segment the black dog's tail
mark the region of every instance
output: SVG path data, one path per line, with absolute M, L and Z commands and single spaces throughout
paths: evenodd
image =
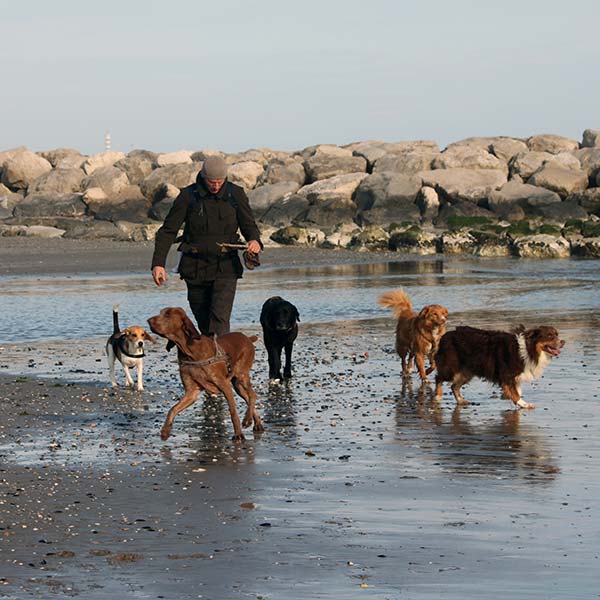
M 119 322 L 119 306 L 120 305 L 117 304 L 113 305 L 113 335 L 117 335 L 120 331 Z

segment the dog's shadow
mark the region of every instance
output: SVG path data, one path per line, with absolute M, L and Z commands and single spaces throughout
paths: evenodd
M 207 396 L 202 392 L 193 410 L 183 413 L 181 419 L 180 434 L 188 439 L 184 441 L 186 461 L 191 451 L 194 457 L 193 462 L 200 465 L 220 463 L 250 464 L 254 462 L 254 454 L 252 444 L 252 435 L 255 440 L 261 438 L 262 432 L 252 432 L 251 428 L 245 431 L 247 439 L 239 444 L 231 440 L 231 434 L 232 428 L 228 404 L 223 394 Z M 175 459 L 170 445 L 166 445 L 161 451 L 163 458 L 170 460 Z
M 532 483 L 554 480 L 560 471 L 552 454 L 551 445 L 534 421 L 524 422 L 521 410 L 508 409 L 490 418 L 486 414 L 481 418 L 475 405 L 445 407 L 443 403 L 435 401 L 432 386 L 413 386 L 410 380 L 405 380 L 400 393 L 396 398 L 396 425 L 403 439 L 433 453 L 442 468 L 458 473 L 472 475 L 484 475 L 496 478 L 521 478 Z

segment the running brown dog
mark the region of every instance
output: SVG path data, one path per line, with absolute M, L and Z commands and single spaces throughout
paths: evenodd
M 396 350 L 402 361 L 402 376 L 407 377 L 412 369 L 412 358 L 414 357 L 421 379 L 424 383 L 428 382 L 427 377 L 435 368 L 434 358 L 440 339 L 444 333 L 448 316 L 448 311 L 445 307 L 435 304 L 425 306 L 419 313 L 414 312 L 410 299 L 402 289 L 384 293 L 379 299 L 379 304 L 392 309 L 397 320 L 396 333 Z M 429 358 L 430 366 L 426 371 L 425 367 L 425 357 Z
M 169 307 L 161 310 L 159 314 L 148 319 L 150 329 L 156 334 L 165 338 L 177 346 L 180 375 L 186 393 L 177 404 L 170 409 L 160 434 L 162 440 L 166 440 L 170 435 L 174 418 L 182 411 L 194 403 L 199 393 L 204 390 L 211 394 L 223 393 L 227 400 L 234 429 L 234 441 L 245 440 L 241 426 L 248 427 L 254 422 L 253 430 L 259 432 L 264 430 L 262 423 L 255 406 L 257 397 L 251 385 L 249 373 L 254 360 L 255 352 L 253 343 L 257 340 L 256 336 L 248 337 L 241 333 L 234 332 L 215 337 L 201 335 L 183 309 L 179 307 Z M 232 386 L 235 390 L 247 403 L 247 410 L 241 424 L 237 411 Z

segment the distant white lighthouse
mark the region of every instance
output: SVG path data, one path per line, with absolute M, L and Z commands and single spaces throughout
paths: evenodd
M 111 135 L 109 131 L 107 131 L 105 135 L 105 149 L 106 151 L 110 151 L 111 147 Z

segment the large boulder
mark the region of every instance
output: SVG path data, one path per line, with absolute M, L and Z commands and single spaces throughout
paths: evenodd
M 356 191 L 354 201 L 358 210 L 358 224 L 388 224 L 392 222 L 413 221 L 420 220 L 420 211 L 415 202 L 418 193 L 421 187 L 421 181 L 419 177 L 386 172 L 371 174 L 362 180 Z
M 487 151 L 490 149 L 490 145 L 502 138 L 493 136 L 479 136 L 477 137 L 470 137 L 453 142 L 447 145 L 444 151 L 450 151 L 459 148 L 468 148 L 474 150 L 478 149 Z
M 22 150 L 11 155 L 3 161 L 1 182 L 13 191 L 20 191 L 25 190 L 38 178 L 52 170 L 52 166 L 49 161 L 38 155 L 27 150 Z
M 140 187 L 144 196 L 153 202 L 157 202 L 163 198 L 164 188 L 165 184 L 171 184 L 181 189 L 195 182 L 197 175 L 201 168 L 201 164 L 197 162 L 189 164 L 172 165 L 155 169 L 152 173 L 142 180 Z
M 588 185 L 588 178 L 587 174 L 581 171 L 576 171 L 550 163 L 546 164 L 537 171 L 528 179 L 528 183 L 554 191 L 564 198 L 571 194 L 585 190 Z
M 562 167 L 570 169 L 574 171 L 581 171 L 582 167 L 581 163 L 578 159 L 573 153 L 567 152 L 561 152 L 554 155 L 552 159 L 545 161 L 543 166 L 555 166 Z
M 82 166 L 83 169 L 87 175 L 91 175 L 95 170 L 106 167 L 113 166 L 118 161 L 125 158 L 125 154 L 121 152 L 111 151 L 107 151 L 105 152 L 90 156 L 85 160 Z
M 530 137 L 527 141 L 527 145 L 531 151 L 544 152 L 555 154 L 566 151 L 567 152 L 571 152 L 579 148 L 579 144 L 576 140 L 552 134 L 540 134 Z
M 40 152 L 38 154 L 50 162 L 53 168 L 80 168 L 86 157 L 82 155 L 79 151 L 69 148 L 59 148 Z
M 0 170 L 1 170 L 4 162 L 10 158 L 18 154 L 27 150 L 25 146 L 17 147 L 2 151 L 0 151 Z
M 324 227 L 331 227 L 341 223 L 352 223 L 356 212 L 356 207 L 353 201 L 347 198 L 331 198 L 327 200 L 319 202 L 310 202 L 307 210 L 302 213 L 295 218 L 293 222 Z
M 367 143 L 357 144 L 352 149 L 352 155 L 364 158 L 367 162 L 367 170 L 371 172 L 376 161 L 386 155 L 387 151 L 383 147 L 381 142 L 373 142 Z
M 13 192 L 8 188 L 2 184 L 0 184 L 0 219 L 10 218 L 13 214 L 15 206 L 23 200 L 23 194 Z
M 295 226 L 288 226 L 278 230 L 271 235 L 271 239 L 278 243 L 286 245 L 308 245 L 312 246 L 319 245 L 324 241 L 325 235 L 322 231 L 318 229 Z
M 71 168 L 67 169 L 57 168 L 48 172 L 37 179 L 28 187 L 28 194 L 37 193 L 44 193 L 48 194 L 53 193 L 75 193 L 81 191 L 85 174 L 80 168 Z
M 70 217 L 77 217 L 85 215 L 87 207 L 83 201 L 81 194 L 75 194 L 37 193 L 26 196 L 14 209 L 14 216 L 49 217 L 63 216 Z
M 469 201 L 456 201 L 451 204 L 447 203 L 442 204 L 437 216 L 434 218 L 433 222 L 436 227 L 449 227 L 453 228 L 477 226 L 483 223 L 488 223 L 496 220 L 496 215 L 486 208 L 477 205 Z
M 587 147 L 576 151 L 572 154 L 579 160 L 582 169 L 586 172 L 592 182 L 600 171 L 600 147 Z
M 541 218 L 544 223 L 554 223 L 564 225 L 567 221 L 575 219 L 580 220 L 586 219 L 588 215 L 587 211 L 581 206 L 575 202 L 565 200 L 559 203 L 540 205 L 528 211 L 529 215 L 537 216 Z
M 243 187 L 247 190 L 253 189 L 256 185 L 259 177 L 263 172 L 263 167 L 260 163 L 253 161 L 242 161 L 229 166 L 227 176 L 230 181 Z
M 415 226 L 400 228 L 390 231 L 389 246 L 390 250 L 412 254 L 423 255 L 430 255 L 438 252 L 438 248 L 439 238 L 435 233 L 423 230 Z
M 435 169 L 449 169 L 456 168 L 479 169 L 492 169 L 504 171 L 508 169 L 505 162 L 501 160 L 486 150 L 474 148 L 467 146 L 455 146 L 442 152 L 438 157 L 433 160 L 432 167 Z
M 565 200 L 565 202 L 574 202 L 580 205 L 586 212 L 600 216 L 600 187 L 593 188 L 589 188 L 581 192 L 578 192 L 568 196 Z
M 311 203 L 328 200 L 334 198 L 344 198 L 351 199 L 360 183 L 363 179 L 367 177 L 367 173 L 353 173 L 336 176 L 329 179 L 320 181 L 304 186 L 298 191 L 298 195 L 308 198 Z
M 302 161 L 289 157 L 279 159 L 279 158 L 270 160 L 265 169 L 257 181 L 257 185 L 274 184 L 284 182 L 296 182 L 301 186 L 305 184 L 306 180 L 306 174 Z
M 225 160 L 229 165 L 233 165 L 237 163 L 248 162 L 252 162 L 257 163 L 264 169 L 270 159 L 276 157 L 276 153 L 269 150 L 254 149 L 250 149 L 240 153 L 225 155 Z
M 278 183 L 264 185 L 248 192 L 248 196 L 251 207 L 255 214 L 262 214 L 270 206 L 284 197 L 296 193 L 300 188 L 300 183 L 291 181 L 283 181 Z
M 83 198 L 88 207 L 88 212 L 93 215 L 96 219 L 115 222 L 121 220 L 135 222 L 147 222 L 149 219 L 148 215 L 152 204 L 141 192 L 139 186 L 131 185 L 127 185 L 120 190 L 118 194 L 103 197 L 96 192 L 102 192 L 101 188 L 91 188 L 84 193 Z
M 435 153 L 439 153 L 440 149 L 437 142 L 430 140 L 415 140 L 413 141 L 409 141 L 386 143 L 382 143 L 382 148 L 386 150 L 387 153 L 396 154 L 402 154 L 416 152 Z
M 527 152 L 528 148 L 526 143 L 521 140 L 510 138 L 498 138 L 489 144 L 489 150 L 497 157 L 501 160 L 508 163 L 513 157 L 520 153 Z
M 451 201 L 464 200 L 476 203 L 488 198 L 491 192 L 499 188 L 508 180 L 505 171 L 490 169 L 475 169 L 453 168 L 451 169 L 439 169 L 431 171 L 423 171 L 418 174 L 421 178 L 423 185 L 433 187 L 442 198 Z
M 116 162 L 114 166 L 122 171 L 127 175 L 129 183 L 134 184 L 139 184 L 144 179 L 152 173 L 153 167 L 153 160 L 141 154 L 137 154 L 132 156 L 130 155 Z
M 155 167 L 163 167 L 176 164 L 188 164 L 192 162 L 192 157 L 191 159 L 192 151 L 184 150 L 177 151 L 159 154 L 156 156 L 155 163 Z
M 83 181 L 83 189 L 98 188 L 102 189 L 108 197 L 116 197 L 125 187 L 129 185 L 129 180 L 126 174 L 118 168 L 114 166 L 110 166 L 97 169 Z
M 325 154 L 316 153 L 304 162 L 304 166 L 307 176 L 307 180 L 311 183 L 344 174 L 362 172 L 366 172 L 367 168 L 367 163 L 366 159 L 360 156 L 333 156 Z
M 514 155 L 509 164 L 511 178 L 518 174 L 523 180 L 528 179 L 533 173 L 543 166 L 544 163 L 553 158 L 553 154 L 546 152 L 525 152 Z
M 295 194 L 284 197 L 278 200 L 268 207 L 264 213 L 260 217 L 260 221 L 279 227 L 285 227 L 297 221 L 298 218 L 308 210 L 310 204 L 307 197 Z
M 581 144 L 582 148 L 596 147 L 600 147 L 600 130 L 586 129 L 583 133 L 582 143 Z
M 65 229 L 60 229 L 52 226 L 36 225 L 29 226 L 25 226 L 20 234 L 20 235 L 28 237 L 35 237 L 47 239 L 58 238 L 63 237 L 65 233 Z
M 515 205 L 529 212 L 539 206 L 560 203 L 561 199 L 558 194 L 548 189 L 525 184 L 512 180 L 503 185 L 500 189 L 492 191 L 488 198 L 488 206 L 495 213 L 502 218 L 510 220 L 516 220 L 515 217 L 521 217 L 522 215 L 513 213 Z
M 127 153 L 126 158 L 140 158 L 144 160 L 147 160 L 154 164 L 158 155 L 157 153 L 148 150 L 142 149 L 134 149 Z
M 433 162 L 440 154 L 436 152 L 425 151 L 421 152 L 412 151 L 401 154 L 386 153 L 375 160 L 371 171 L 375 173 L 384 172 L 393 172 L 408 175 L 412 175 L 421 171 L 430 170 Z
M 546 234 L 534 234 L 536 235 L 524 236 L 514 240 L 513 245 L 514 253 L 518 256 L 524 258 L 567 258 L 570 254 L 570 243 L 564 238 Z
M 455 231 L 453 232 L 445 232 L 441 237 L 441 249 L 444 254 L 453 255 L 460 254 L 473 253 L 477 245 L 477 239 L 468 231 Z
M 476 239 L 476 245 L 473 252 L 476 256 L 487 257 L 506 257 L 512 255 L 512 242 L 508 236 L 504 234 L 499 235 L 494 233 L 477 231 L 471 231 L 471 235 Z
M 329 144 L 319 144 L 317 145 L 309 146 L 296 153 L 304 161 L 311 157 L 316 156 L 345 157 L 352 157 L 352 150 Z
M 129 239 L 127 235 L 113 223 L 105 221 L 96 221 L 81 223 L 78 227 L 68 230 L 63 237 L 67 239 L 102 239 L 125 240 Z
M 600 258 L 600 237 L 593 238 L 584 238 L 571 242 L 571 251 L 573 255 L 588 258 Z
M 378 250 L 387 250 L 389 247 L 389 241 L 390 235 L 388 231 L 378 226 L 367 226 L 354 235 L 349 244 L 348 247 L 359 251 Z
M 340 223 L 334 227 L 333 231 L 328 234 L 320 245 L 322 248 L 347 248 L 350 244 L 353 238 L 361 231 L 355 223 Z
M 416 204 L 420 210 L 422 219 L 428 221 L 434 219 L 438 213 L 440 205 L 439 196 L 433 187 L 423 186 L 418 193 L 416 200 Z
M 196 151 L 191 154 L 192 161 L 197 162 L 204 162 L 208 157 L 213 156 L 217 156 L 225 159 L 225 154 L 221 151 L 213 149 L 201 149 L 203 150 Z

